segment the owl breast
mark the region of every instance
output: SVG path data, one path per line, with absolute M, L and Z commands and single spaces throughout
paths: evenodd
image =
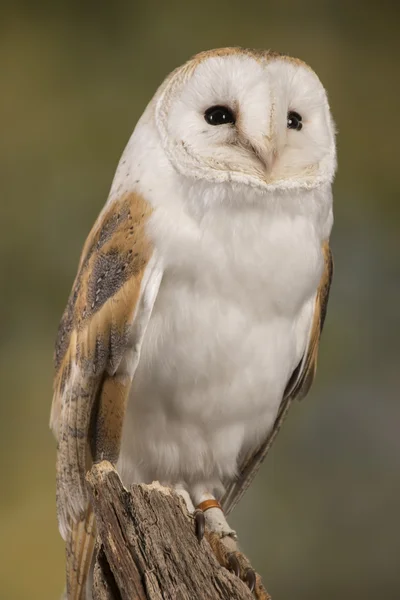
M 322 273 L 323 263 L 318 226 L 307 216 L 269 213 L 263 208 L 227 212 L 221 208 L 203 217 L 195 226 L 175 221 L 167 233 L 157 226 L 155 243 L 164 260 L 165 270 L 160 289 L 144 339 L 139 364 L 134 379 L 124 429 L 120 463 L 122 475 L 128 482 L 160 480 L 167 483 L 208 481 L 216 482 L 234 475 L 240 453 L 258 444 L 272 428 L 288 379 L 305 352 L 312 319 L 316 290 Z

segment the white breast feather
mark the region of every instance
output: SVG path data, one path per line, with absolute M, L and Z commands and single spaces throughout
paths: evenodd
M 272 427 L 288 379 L 305 352 L 312 318 L 316 290 L 323 268 L 321 245 L 331 221 L 330 203 L 326 198 L 327 191 L 289 192 L 277 198 L 273 196 L 228 209 L 216 196 L 241 192 L 225 184 L 204 186 L 200 181 L 189 188 L 176 176 L 175 183 L 156 181 L 143 166 L 138 173 L 125 175 L 125 180 L 135 177 L 140 190 L 157 208 L 149 223 L 149 232 L 163 261 L 164 275 L 143 344 L 140 360 L 134 380 L 125 425 L 119 466 L 126 482 L 159 480 L 171 483 L 182 481 L 190 484 L 201 481 L 217 487 L 221 479 L 232 476 L 236 470 L 239 453 L 260 441 Z M 190 213 L 182 208 L 182 193 L 192 195 L 191 204 L 198 207 Z M 160 190 L 168 194 L 170 185 L 176 192 L 159 206 Z M 213 195 L 216 209 L 208 209 Z

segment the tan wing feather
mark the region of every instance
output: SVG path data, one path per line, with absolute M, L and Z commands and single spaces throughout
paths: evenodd
M 136 316 L 139 308 L 143 284 L 153 251 L 144 229 L 152 208 L 137 194 L 129 194 L 106 207 L 93 228 L 84 247 L 77 276 L 59 329 L 55 354 L 56 371 L 50 424 L 58 440 L 57 463 L 57 505 L 60 530 L 67 544 L 67 587 L 69 600 L 84 599 L 83 583 L 90 565 L 94 539 L 94 518 L 88 503 L 85 476 L 93 461 L 106 458 L 115 464 L 118 458 L 124 413 L 134 369 L 136 365 L 135 356 L 140 340 L 133 334 Z
M 91 564 L 96 537 L 96 526 L 94 514 L 90 505 L 88 507 L 84 515 L 83 519 L 73 524 L 66 541 L 66 571 L 67 591 L 66 598 L 84 600 L 85 596 L 85 587 L 86 581 Z
M 329 245 L 329 241 L 325 241 L 322 248 L 325 264 L 325 268 L 318 288 L 309 343 L 307 353 L 289 380 L 272 430 L 265 441 L 254 451 L 244 456 L 241 462 L 239 474 L 237 478 L 227 486 L 226 490 L 221 502 L 224 511 L 227 515 L 234 508 L 250 485 L 274 441 L 294 399 L 300 399 L 306 396 L 313 382 L 315 376 L 320 338 L 326 316 L 329 293 L 333 272 L 333 262 L 332 255 Z

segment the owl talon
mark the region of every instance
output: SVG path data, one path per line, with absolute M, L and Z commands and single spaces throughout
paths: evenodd
M 241 570 L 239 561 L 235 553 L 230 553 L 227 558 L 227 563 L 230 571 L 231 570 L 239 579 Z
M 256 575 L 254 570 L 250 568 L 248 568 L 245 573 L 244 576 L 244 581 L 248 586 L 251 592 L 253 592 L 255 588 L 256 582 Z
M 194 513 L 195 522 L 196 534 L 198 541 L 201 542 L 204 536 L 205 530 L 205 517 L 203 511 L 197 509 Z

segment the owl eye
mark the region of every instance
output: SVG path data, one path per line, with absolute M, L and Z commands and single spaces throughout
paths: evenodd
M 289 111 L 287 117 L 287 128 L 292 129 L 299 131 L 301 130 L 303 125 L 302 122 L 302 116 L 298 113 L 294 111 Z
M 231 110 L 226 107 L 217 105 L 218 106 L 213 106 L 207 109 L 204 114 L 204 117 L 207 123 L 214 126 L 219 125 L 230 124 L 228 123 L 234 124 L 235 120 L 234 116 Z

